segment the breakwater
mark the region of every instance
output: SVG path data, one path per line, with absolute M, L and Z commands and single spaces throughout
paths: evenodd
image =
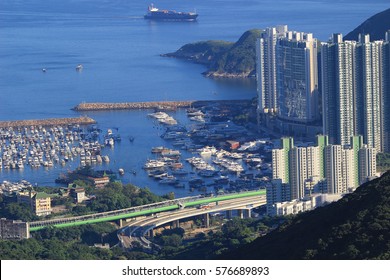
M 93 124 L 97 122 L 93 119 L 88 117 L 82 116 L 84 117 L 66 118 L 51 118 L 47 119 L 25 120 L 4 121 L 0 121 L 0 128 L 15 127 L 41 126 L 49 127 L 50 126 L 58 126 L 75 124 L 84 125 Z
M 174 110 L 178 108 L 201 107 L 211 103 L 228 104 L 249 104 L 251 100 L 212 100 L 208 101 L 204 100 L 202 101 L 162 101 L 140 102 L 112 103 L 81 103 L 76 106 L 72 109 L 76 111 L 92 111 L 115 110 L 121 110 L 144 109 L 169 109 Z

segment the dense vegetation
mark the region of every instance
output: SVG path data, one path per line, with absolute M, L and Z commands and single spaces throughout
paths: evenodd
M 205 41 L 187 44 L 182 47 L 177 51 L 173 53 L 166 54 L 163 56 L 168 56 L 186 59 L 199 63 L 207 65 L 209 70 L 204 73 L 209 76 L 234 76 L 245 77 L 254 75 L 255 67 L 255 58 L 256 54 L 255 50 L 256 40 L 260 35 L 262 31 L 257 29 L 253 29 L 244 33 L 236 43 L 221 41 Z
M 390 154 L 388 153 L 378 153 L 377 156 L 377 171 L 382 172 L 386 172 L 384 171 L 390 170 Z
M 224 41 L 211 40 L 207 41 L 202 41 L 194 43 L 187 44 L 181 47 L 180 49 L 173 53 L 169 53 L 162 56 L 170 56 L 185 59 L 191 60 L 191 61 L 209 66 L 213 63 L 220 54 L 225 52 L 232 47 L 233 43 Z
M 34 214 L 31 210 L 29 205 L 17 203 L 18 202 L 8 202 L 2 201 L 0 204 L 0 217 L 12 220 L 33 221 L 37 220 L 40 218 Z
M 25 260 L 32 259 L 112 259 L 120 255 L 120 251 L 102 249 L 91 246 L 95 243 L 107 242 L 112 244 L 116 242 L 115 237 L 111 234 L 116 228 L 110 224 L 102 223 L 104 224 L 89 225 L 62 229 L 48 228 L 34 234 L 34 238 L 18 241 L 0 241 L 0 253 L 1 259 L 11 259 L 16 260 L 23 259 Z
M 228 254 L 226 257 L 232 259 L 390 259 L 390 172 L 386 172 L 381 178 L 376 179 L 361 186 L 353 193 L 346 196 L 337 202 L 299 215 L 295 218 L 269 234 L 256 240 L 252 243 Z
M 102 189 L 98 189 L 91 191 L 95 197 L 92 201 L 85 206 L 75 206 L 72 211 L 80 215 L 92 212 L 102 212 L 114 210 L 158 202 L 163 200 L 163 197 L 158 196 L 152 193 L 149 189 L 145 188 L 139 188 L 133 185 L 129 184 L 124 185 L 119 182 L 108 183 L 108 185 Z M 165 198 L 174 199 L 173 194 L 165 195 Z
M 214 62 L 210 67 L 208 74 L 215 75 L 223 74 L 223 73 L 239 75 L 244 76 L 253 76 L 255 72 L 256 64 L 256 39 L 259 38 L 262 31 L 257 29 L 253 29 L 245 32 L 235 44 L 228 50 L 220 54 Z
M 358 34 L 370 34 L 371 40 L 380 40 L 385 38 L 385 32 L 390 30 L 390 9 L 388 9 L 375 15 L 371 17 L 345 36 L 345 39 L 350 40 L 358 40 Z
M 238 248 L 246 244 L 249 244 L 258 237 L 270 231 L 274 225 L 283 221 L 287 218 L 279 218 L 271 219 L 267 218 L 261 221 L 253 219 L 243 219 L 235 218 L 224 223 L 220 230 L 215 231 L 211 231 L 207 234 L 201 233 L 197 236 L 200 238 L 183 244 L 175 248 L 164 248 L 160 253 L 159 258 L 164 259 L 208 259 L 223 258 L 224 255 L 231 250 Z
M 390 259 L 390 171 L 381 177 L 363 185 L 337 202 L 294 217 L 290 217 L 283 223 L 283 219 L 244 220 L 236 219 L 225 221 L 220 230 L 212 231 L 207 234 L 199 233 L 195 239 L 186 240 L 182 229 L 167 230 L 156 236 L 155 241 L 161 245 L 162 249 L 158 255 L 145 253 L 141 249 L 130 252 L 123 252 L 119 247 L 107 250 L 90 247 L 94 243 L 107 242 L 112 245 L 117 242 L 115 230 L 113 226 L 106 224 L 89 225 L 62 229 L 49 228 L 33 234 L 35 238 L 19 241 L 0 241 L 0 254 L 3 259 L 216 259 L 374 259 Z

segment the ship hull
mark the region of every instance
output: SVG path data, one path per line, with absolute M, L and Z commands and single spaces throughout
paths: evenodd
M 162 21 L 196 21 L 198 15 L 163 15 L 161 16 L 159 15 L 148 14 L 143 17 L 146 19 Z

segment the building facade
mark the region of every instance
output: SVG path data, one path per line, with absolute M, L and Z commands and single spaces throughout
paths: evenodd
M 278 27 L 267 28 L 256 43 L 256 66 L 258 101 L 258 111 L 262 113 L 272 113 L 276 112 L 278 107 L 277 88 L 277 79 L 276 75 L 277 69 L 276 65 L 277 57 L 276 48 L 279 37 L 283 37 L 287 30 L 287 25 L 277 26 Z
M 362 135 L 364 143 L 370 148 L 374 148 L 378 151 L 388 150 L 389 125 L 387 119 L 389 115 L 389 66 L 388 35 L 386 40 L 370 42 L 370 35 L 359 35 L 359 41 L 344 41 L 341 34 L 334 34 L 331 41 L 322 45 L 321 52 L 321 64 L 323 108 L 323 133 L 329 136 L 330 144 L 350 145 L 351 136 Z
M 20 221 L 8 220 L 4 218 L 0 218 L 0 239 L 5 239 L 3 240 L 11 239 L 9 240 L 25 239 L 30 237 L 29 232 L 29 224 L 25 222 Z
M 36 192 L 31 190 L 28 190 L 20 192 L 17 195 L 17 199 L 18 203 L 21 203 L 29 205 L 34 214 L 38 216 L 42 216 L 49 215 L 52 213 L 51 201 L 51 197 L 47 194 L 42 192 Z
M 270 190 L 274 194 L 271 198 L 273 203 L 282 202 L 277 194 L 287 193 L 281 189 L 289 186 L 291 199 L 296 199 L 300 200 L 307 196 L 316 193 L 343 194 L 352 191 L 360 185 L 376 176 L 376 150 L 363 144 L 363 140 L 362 136 L 353 136 L 350 141 L 351 145 L 333 145 L 328 143 L 328 136 L 318 135 L 316 145 L 308 144 L 302 144 L 295 146 L 292 138 L 281 138 L 281 148 L 272 150 L 272 156 L 273 180 L 280 180 L 280 184 L 274 184 Z
M 257 90 L 258 94 L 258 113 L 260 116 L 265 113 L 274 113 L 281 119 L 288 122 L 296 122 L 304 124 L 319 120 L 318 84 L 317 41 L 311 33 L 289 31 L 286 25 L 266 29 L 257 42 L 256 49 Z

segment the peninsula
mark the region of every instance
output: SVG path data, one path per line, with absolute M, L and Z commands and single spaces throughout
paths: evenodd
M 178 58 L 205 65 L 209 69 L 202 73 L 204 76 L 218 78 L 218 77 L 239 78 L 255 77 L 256 69 L 256 41 L 264 30 L 256 29 L 252 29 L 244 33 L 236 43 L 215 40 L 203 41 L 187 44 L 183 46 L 176 51 L 171 53 L 163 54 L 160 56 Z M 358 34 L 362 33 L 367 34 L 375 40 L 382 40 L 385 32 L 390 29 L 390 8 L 371 17 L 345 36 L 346 40 L 357 40 Z
M 236 43 L 221 41 L 203 41 L 184 45 L 178 50 L 176 52 L 164 54 L 161 56 L 184 59 L 207 66 L 208 70 L 202 74 L 209 77 L 246 78 L 255 76 L 255 70 L 256 60 L 255 50 L 256 40 L 263 31 L 258 29 L 254 29 L 245 32 Z

